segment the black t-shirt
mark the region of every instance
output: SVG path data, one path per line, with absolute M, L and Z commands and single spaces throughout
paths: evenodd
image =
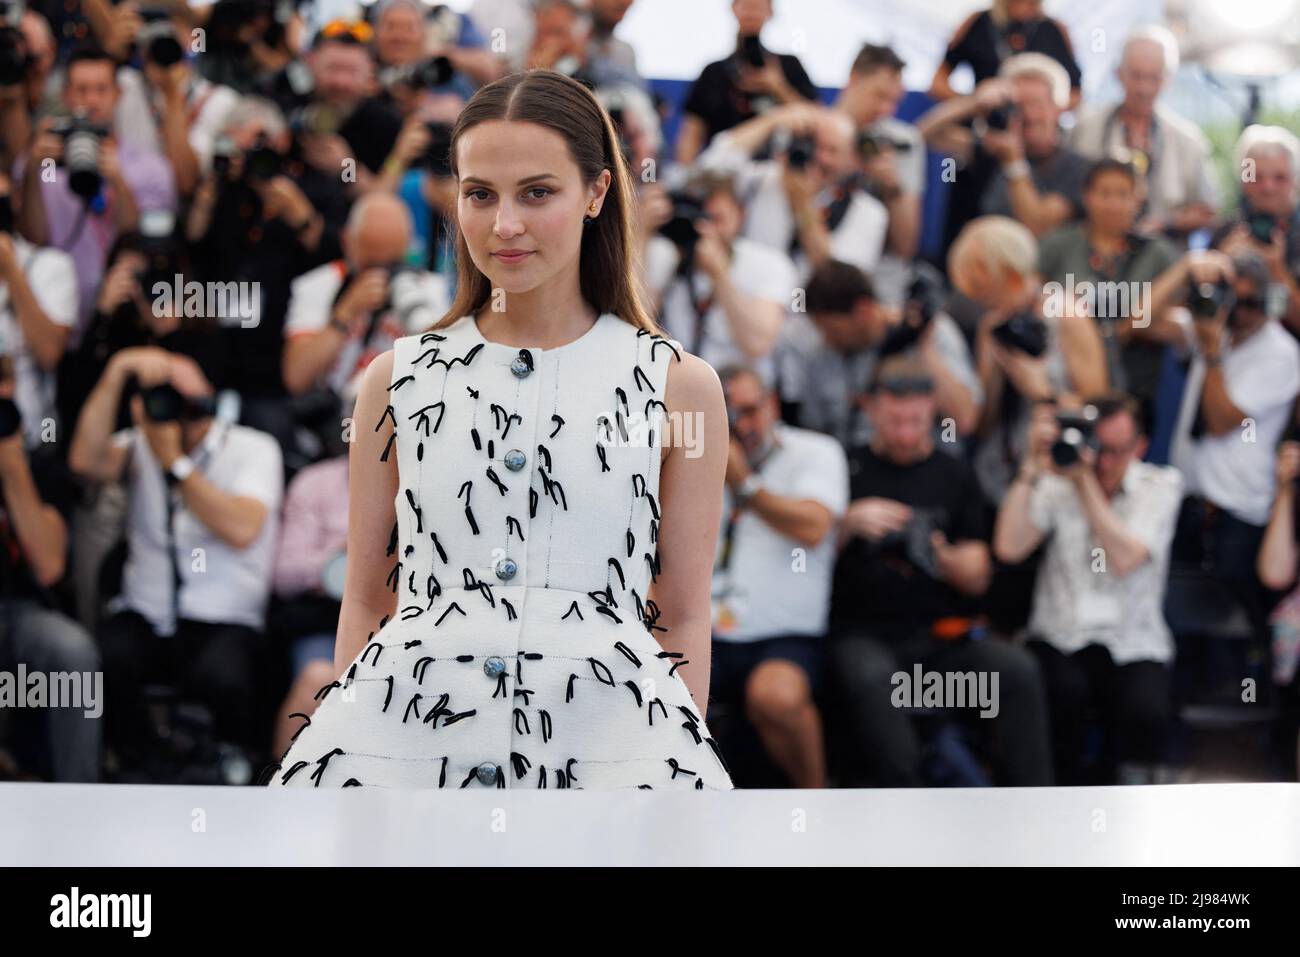
M 402 119 L 397 112 L 378 98 L 371 98 L 362 102 L 339 129 L 339 133 L 355 153 L 357 159 L 373 173 L 378 173 L 393 147 L 402 127 Z
M 1068 73 L 1072 89 L 1078 89 L 1081 84 L 1081 71 L 1075 58 L 1064 27 L 1056 20 L 1048 18 L 1012 26 L 1005 32 L 999 29 L 993 20 L 990 11 L 986 10 L 976 15 L 966 30 L 955 37 L 946 51 L 944 61 L 947 66 L 954 68 L 963 63 L 970 64 L 976 83 L 997 75 L 1003 60 L 1012 55 L 1027 52 L 1043 53 L 1060 63 Z
M 37 491 L 44 503 L 55 507 L 67 524 L 80 494 L 80 490 L 64 459 L 60 446 L 54 443 L 43 443 L 28 451 L 29 466 Z M 35 599 L 44 603 L 50 591 L 38 584 L 20 547 L 9 511 L 9 503 L 0 496 L 0 599 Z
M 706 142 L 719 132 L 729 129 L 757 115 L 751 96 L 737 88 L 736 82 L 739 77 L 739 61 L 734 53 L 731 57 L 708 64 L 694 83 L 683 106 L 684 112 L 701 117 L 707 128 Z M 797 57 L 791 54 L 772 54 L 777 57 L 786 80 L 800 95 L 811 101 L 817 101 L 818 92 Z
M 857 536 L 847 542 L 838 559 L 834 573 L 829 630 L 862 630 L 881 637 L 903 636 L 944 617 L 971 614 L 973 602 L 948 584 L 936 581 L 907 558 L 905 543 L 873 543 Z M 868 446 L 849 453 L 851 500 L 877 496 L 901 502 L 933 519 L 933 524 L 951 543 L 973 540 L 986 541 L 989 536 L 987 516 L 974 472 L 965 462 L 937 450 L 921 462 L 904 467 L 877 456 Z

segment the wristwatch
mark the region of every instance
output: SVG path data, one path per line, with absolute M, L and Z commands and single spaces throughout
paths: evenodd
M 182 482 L 192 474 L 195 468 L 194 462 L 186 455 L 183 454 L 175 459 L 168 470 L 169 474 L 178 482 Z
M 737 484 L 735 491 L 735 495 L 740 504 L 745 504 L 760 490 L 765 486 L 759 474 L 752 472 Z
M 1032 171 L 1027 161 L 1021 157 L 1011 162 L 1003 165 L 1002 170 L 1005 177 L 1008 181 L 1023 177 L 1027 178 L 1032 175 Z

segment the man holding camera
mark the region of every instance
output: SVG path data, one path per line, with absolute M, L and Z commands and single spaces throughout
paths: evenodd
M 343 258 L 319 267 L 293 280 L 285 330 L 282 377 L 290 395 L 299 395 L 323 385 L 339 396 L 352 392 L 367 364 L 399 338 L 431 325 L 450 303 L 441 277 L 405 266 L 403 260 L 410 243 L 411 223 L 409 211 L 399 198 L 387 193 L 371 193 L 353 205 L 342 239 Z
M 0 358 L 0 670 L 12 672 L 21 664 L 30 676 L 41 672 L 52 687 L 59 673 L 80 675 L 84 693 L 93 691 L 86 683 L 99 673 L 99 652 L 90 636 L 78 624 L 60 610 L 51 590 L 64 578 L 68 554 L 68 518 L 78 493 L 53 443 L 25 449 L 20 412 L 15 400 L 15 380 L 8 355 Z M 56 702 L 39 712 L 43 728 L 42 768 L 54 781 L 92 783 L 99 779 L 100 716 L 87 711 L 104 703 L 83 699 L 82 703 Z M 16 722 L 35 717 L 31 711 L 16 712 Z M 29 687 L 19 686 L 16 694 L 28 695 Z
M 885 204 L 888 214 L 886 253 L 872 278 L 883 301 L 893 305 L 901 304 L 905 296 L 908 266 L 918 251 L 922 227 L 922 197 L 925 181 L 925 143 L 916 127 L 893 116 L 905 92 L 903 81 L 904 61 L 888 46 L 865 44 L 854 60 L 847 83 L 835 103 L 835 108 L 851 116 L 857 129 L 857 144 L 865 180 L 870 191 Z
M 815 270 L 807 285 L 805 304 L 815 336 L 792 332 L 781 356 L 782 399 L 795 407 L 791 418 L 801 426 L 834 436 L 847 451 L 859 448 L 872 440 L 872 422 L 861 399 L 877 365 L 890 355 L 905 352 L 919 356 L 935 384 L 936 428 L 943 432 L 945 450 L 958 454 L 962 448 L 957 440 L 971 433 L 977 424 L 982 392 L 966 340 L 950 316 L 936 310 L 936 301 L 916 301 L 899 311 L 878 303 L 872 281 L 857 267 L 832 259 Z
M 720 370 L 731 429 L 722 525 L 713 578 L 713 664 L 709 696 L 743 713 L 757 732 L 769 756 L 796 787 L 825 787 L 822 723 L 814 700 L 822 681 L 822 659 L 834 555 L 834 526 L 847 504 L 848 484 L 844 453 L 834 439 L 782 423 L 776 393 L 765 386 L 753 369 L 737 365 Z
M 987 590 L 992 573 L 986 520 L 975 475 L 961 459 L 938 453 L 933 438 L 936 386 L 925 364 L 913 356 L 896 355 L 881 362 L 869 387 L 867 407 L 875 429 L 870 445 L 852 452 L 851 501 L 840 528 L 830 622 L 829 661 L 848 714 L 862 766 L 855 771 L 883 786 L 921 786 L 921 747 L 910 719 L 893 701 L 897 674 L 910 674 L 914 668 L 996 674 L 998 679 L 986 725 L 997 744 L 997 766 L 1008 785 L 1041 785 L 1051 783 L 1043 696 L 1033 661 L 1026 652 L 998 639 L 974 637 L 976 601 Z
M 702 174 L 693 181 L 690 192 L 703 198 L 699 208 L 682 203 L 663 233 L 650 239 L 645 252 L 647 281 L 659 304 L 658 314 L 667 331 L 715 368 L 737 362 L 750 362 L 769 386 L 774 380 L 773 350 L 784 322 L 796 280 L 794 266 L 784 253 L 740 236 L 744 214 L 730 176 Z
M 1220 251 L 1190 252 L 1157 280 L 1152 297 L 1157 304 L 1168 298 L 1185 298 L 1192 313 L 1194 352 L 1173 437 L 1170 460 L 1184 475 L 1188 492 L 1174 553 L 1176 558 L 1201 563 L 1233 586 L 1258 625 L 1262 624 L 1265 602 L 1254 568 L 1275 491 L 1273 453 L 1291 418 L 1294 400 L 1300 392 L 1300 348 L 1277 320 L 1275 305 L 1269 301 L 1271 269 L 1258 255 L 1243 255 L 1231 260 Z
M 978 166 L 991 158 L 999 167 L 982 191 L 978 213 L 1012 216 L 1040 236 L 1082 213 L 1082 187 L 1089 163 L 1064 145 L 1059 123 L 1070 97 L 1070 79 L 1063 66 L 1044 54 L 1026 53 L 1007 58 L 997 76 L 981 82 L 972 95 L 950 99 L 929 111 L 917 124 L 931 147 L 957 159 L 960 165 Z M 974 119 L 973 129 L 962 125 Z
M 73 118 L 60 128 L 48 120 L 43 123 L 25 158 L 20 158 L 22 187 L 16 218 L 22 232 L 38 246 L 53 245 L 70 253 L 76 266 L 80 323 L 85 321 L 92 310 L 110 247 L 118 235 L 136 229 L 142 210 L 175 210 L 176 196 L 171 166 L 163 155 L 126 142 L 118 143 L 111 130 L 118 93 L 115 62 L 104 51 L 93 47 L 79 47 L 71 53 L 65 69 L 64 104 Z M 73 339 L 80 341 L 80 325 Z
M 776 107 L 717 136 L 699 159 L 700 168 L 734 175 L 738 193 L 745 201 L 745 237 L 790 254 L 802 276 L 831 258 L 848 262 L 869 273 L 876 267 L 884 247 L 889 217 L 884 204 L 869 192 L 861 176 L 853 122 L 846 113 L 804 103 Z M 752 155 L 770 141 L 775 144 L 776 159 L 757 161 Z
M 1216 233 L 1212 245 L 1231 257 L 1254 253 L 1268 265 L 1269 280 L 1287 300 L 1280 315 L 1284 324 L 1295 336 L 1300 337 L 1300 217 L 1300 206 L 1296 200 L 1297 181 L 1300 176 L 1300 139 L 1283 127 L 1253 125 L 1242 132 L 1235 147 L 1236 167 L 1242 171 L 1242 193 L 1240 207 Z
M 157 679 L 181 685 L 182 693 L 200 698 L 213 712 L 219 737 L 249 747 L 256 747 L 254 698 L 261 633 L 269 594 L 283 482 L 280 448 L 269 435 L 216 418 L 213 389 L 193 360 L 152 346 L 122 350 L 113 356 L 83 409 L 69 452 L 69 465 L 84 481 L 127 483 L 127 557 L 120 595 L 101 634 L 109 696 L 107 711 L 110 743 L 128 756 L 139 743 L 143 719 L 139 696 L 142 686 Z M 134 427 L 113 433 L 119 403 L 131 382 L 140 390 L 130 398 Z
M 1163 762 L 1170 714 L 1170 667 L 1175 651 L 1163 609 L 1170 551 L 1184 483 L 1178 470 L 1141 461 L 1147 445 L 1136 400 L 1117 392 L 1088 403 L 1080 412 L 1041 402 L 1035 409 L 1028 450 L 999 510 L 994 533 L 994 552 L 1001 561 L 1018 564 L 1046 542 L 1046 549 L 1036 577 L 1029 632 L 1047 687 L 1058 785 L 1103 784 L 1151 782 L 1155 766 Z M 1087 706 L 1098 709 L 1107 734 L 1100 781 L 1084 778 Z

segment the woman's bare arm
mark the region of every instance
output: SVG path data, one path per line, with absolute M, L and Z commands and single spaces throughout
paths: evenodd
M 393 431 L 392 417 L 385 417 L 394 358 L 391 350 L 374 359 L 366 369 L 354 408 L 349 455 L 349 502 L 346 579 L 339 620 L 334 659 L 336 677 L 341 677 L 385 616 L 391 617 L 396 611 L 396 598 L 386 580 L 395 559 L 385 554 L 396 519 L 394 502 L 399 486 L 396 448 L 390 451 L 387 462 L 379 461 Z
M 725 401 L 721 384 L 714 369 L 696 356 L 683 352 L 681 362 L 671 359 L 665 399 L 671 422 L 690 422 L 684 429 L 665 430 L 664 439 L 672 445 L 663 461 L 660 479 L 660 527 L 657 547 L 662 570 L 649 590 L 661 613 L 659 623 L 669 631 L 656 634 L 666 650 L 683 652 L 682 661 L 690 661 L 680 671 L 702 717 L 706 717 L 711 659 L 711 579 L 722 509 L 724 481 L 729 445 Z M 687 434 L 695 439 L 694 446 L 687 448 L 681 440 Z

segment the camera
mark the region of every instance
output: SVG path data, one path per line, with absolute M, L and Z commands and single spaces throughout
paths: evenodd
M 18 85 L 25 80 L 27 69 L 31 62 L 26 42 L 18 28 L 24 13 L 24 4 L 15 0 L 0 0 L 0 86 L 7 87 Z
M 161 67 L 169 67 L 181 61 L 183 57 L 183 50 L 165 10 L 159 9 L 143 9 L 140 13 L 143 24 L 136 39 L 136 46 L 146 60 Z
M 1058 411 L 1055 416 L 1059 431 L 1058 437 L 1050 446 L 1050 455 L 1053 462 L 1058 468 L 1068 468 L 1078 463 L 1085 448 L 1095 447 L 1094 429 L 1098 414 L 1096 407 L 1090 404 L 1085 406 L 1080 410 Z
M 430 135 L 430 142 L 419 163 L 434 176 L 447 177 L 451 175 L 450 154 L 452 128 L 449 124 L 437 122 L 427 122 L 426 127 Z
M 289 122 L 290 128 L 295 136 L 300 134 L 315 135 L 332 135 L 338 132 L 343 123 L 343 118 L 337 110 L 324 103 L 309 103 L 293 112 Z
M 785 151 L 787 165 L 790 169 L 801 170 L 806 169 L 813 159 L 815 149 L 815 140 L 811 135 L 805 134 L 791 136 Z
M 147 301 L 153 297 L 152 291 L 159 282 L 170 287 L 176 275 L 180 273 L 178 246 L 173 236 L 174 216 L 168 211 L 154 210 L 141 213 L 140 230 L 141 237 L 140 248 L 146 260 L 145 266 L 136 273 L 141 293 Z
M 1187 299 L 1189 308 L 1194 318 L 1199 321 L 1213 321 L 1223 309 L 1231 310 L 1236 304 L 1236 297 L 1231 285 L 1225 281 L 1199 283 L 1192 281 L 1189 287 Z
M 935 531 L 940 531 L 945 514 L 943 509 L 912 507 L 912 517 L 901 530 L 888 534 L 879 541 L 880 550 L 901 553 L 911 564 L 936 580 L 941 578 L 931 537 Z
M 213 148 L 212 171 L 217 180 L 228 180 L 233 158 L 240 153 L 234 142 L 229 136 L 222 134 L 215 139 Z
M 699 220 L 708 218 L 701 201 L 693 194 L 682 191 L 674 191 L 669 194 L 672 206 L 671 216 L 659 229 L 659 233 L 673 243 L 682 255 L 683 264 L 689 259 L 699 238 L 699 233 L 696 225 Z
M 942 308 L 946 300 L 946 290 L 941 276 L 933 266 L 919 262 L 915 267 L 914 277 L 910 287 L 902 321 L 889 330 L 879 349 L 879 355 L 881 359 L 909 349 L 917 342 L 935 316 Z
M 411 72 L 410 81 L 413 86 L 422 89 L 427 89 L 444 86 L 452 81 L 454 74 L 454 69 L 448 57 L 444 56 L 438 56 L 421 62 L 415 65 Z
M 16 433 L 21 425 L 21 415 L 15 402 L 10 398 L 0 398 L 0 439 L 7 439 Z
M 98 155 L 100 142 L 110 133 L 108 129 L 93 123 L 83 115 L 79 114 L 55 123 L 51 131 L 63 138 L 63 157 L 62 164 L 68 171 L 70 187 L 73 193 L 88 201 L 92 199 L 99 193 L 102 183 L 102 175 L 99 170 Z
M 888 148 L 896 152 L 908 152 L 911 148 L 911 143 L 904 140 L 896 141 L 883 135 L 866 130 L 860 130 L 857 136 L 856 146 L 860 157 L 864 160 L 870 160 L 879 154 L 883 149 Z
M 1008 129 L 1017 111 L 1015 104 L 1006 104 L 989 111 L 985 118 L 985 123 L 989 129 L 997 131 L 1004 131 Z
M 1001 345 L 1021 351 L 1032 357 L 1040 357 L 1045 353 L 1048 345 L 1047 327 L 1041 318 L 1028 311 L 1021 311 L 1014 314 L 992 330 L 993 337 Z
M 281 174 L 283 162 L 281 155 L 270 145 L 268 136 L 264 131 L 257 134 L 252 147 L 246 155 L 244 168 L 247 175 L 251 178 L 261 180 L 267 180 Z
M 183 420 L 191 421 L 214 416 L 216 412 L 216 399 L 212 396 L 193 398 L 183 396 L 172 384 L 167 383 L 140 390 L 145 416 L 153 422 L 171 422 Z

